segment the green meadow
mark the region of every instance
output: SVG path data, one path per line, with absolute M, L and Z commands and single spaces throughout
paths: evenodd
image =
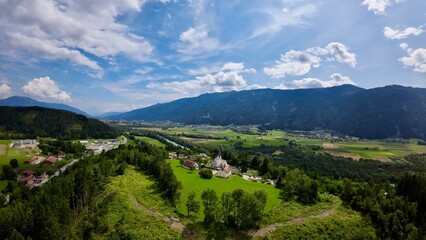
M 182 183 L 183 187 L 181 193 L 181 200 L 177 207 L 181 213 L 186 214 L 186 200 L 190 192 L 193 191 L 197 194 L 197 199 L 201 202 L 201 193 L 208 188 L 214 189 L 217 193 L 219 197 L 225 192 L 231 192 L 234 190 L 239 188 L 251 193 L 257 190 L 264 190 L 267 192 L 268 198 L 265 211 L 270 211 L 280 205 L 281 199 L 279 199 L 279 195 L 280 191 L 271 185 L 245 180 L 241 176 L 233 175 L 227 179 L 223 179 L 215 176 L 211 179 L 202 179 L 196 170 L 193 171 L 183 168 L 178 160 L 168 160 L 178 180 Z M 202 216 L 202 211 L 201 209 L 199 216 Z
M 146 142 L 150 144 L 161 148 L 165 148 L 166 146 L 165 144 L 156 139 L 148 137 L 142 136 L 135 136 L 136 139 Z

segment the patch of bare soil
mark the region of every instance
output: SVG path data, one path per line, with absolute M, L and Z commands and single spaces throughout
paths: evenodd
M 388 157 L 384 156 L 377 156 L 376 159 L 381 162 L 387 163 L 392 162 Z
M 207 139 L 205 140 L 197 141 L 197 143 L 206 143 L 219 142 L 223 142 L 226 140 L 222 139 Z
M 276 156 L 284 154 L 284 152 L 279 150 L 278 150 L 276 151 L 272 154 L 272 155 Z
M 197 138 L 183 137 L 179 137 L 180 139 L 188 141 L 195 141 L 199 139 Z
M 0 155 L 6 155 L 7 146 L 3 144 L 0 144 Z
M 327 151 L 327 153 L 333 156 L 349 158 L 351 158 L 355 161 L 359 161 L 361 158 L 362 157 L 358 154 L 354 153 L 338 152 L 331 151 Z
M 283 224 L 272 224 L 258 230 L 252 234 L 250 235 L 254 238 L 263 236 L 270 232 L 274 231 L 278 228 L 277 227 L 283 226 Z
M 337 149 L 340 147 L 336 145 L 337 144 L 331 143 L 323 143 L 322 147 L 325 149 Z

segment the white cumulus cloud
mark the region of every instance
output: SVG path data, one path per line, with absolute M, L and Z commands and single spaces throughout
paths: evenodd
M 389 27 L 385 27 L 383 32 L 385 37 L 394 40 L 398 39 L 396 40 L 404 39 L 411 35 L 416 36 L 417 36 L 424 32 L 424 31 L 421 26 L 417 28 L 415 27 L 409 27 L 402 30 L 394 29 L 393 29 Z
M 193 96 L 209 92 L 220 92 L 236 90 L 241 90 L 263 88 L 259 85 L 248 85 L 246 81 L 240 73 L 253 73 L 254 69 L 250 68 L 246 69 L 243 63 L 239 63 L 227 62 L 216 73 L 208 73 L 204 75 L 195 77 L 195 79 L 183 81 L 164 82 L 162 83 L 153 82 L 146 85 L 147 88 L 153 90 L 170 93 L 176 93 L 182 96 Z
M 209 31 L 206 25 L 201 25 L 197 27 L 192 27 L 185 31 L 181 33 L 179 38 L 180 42 L 176 46 L 178 52 L 187 55 L 197 55 L 219 49 L 221 48 L 220 42 L 215 38 L 209 36 Z
M 109 0 L 78 1 L 74 0 L 35 0 L 31 1 L 19 0 L 0 1 L 0 39 L 0 55 L 24 59 L 28 56 L 38 59 L 51 60 L 67 60 L 77 65 L 85 66 L 97 72 L 98 76 L 102 75 L 102 69 L 95 59 L 91 59 L 90 54 L 108 61 L 117 56 L 122 55 L 137 61 L 150 61 L 153 48 L 142 36 L 134 35 L 127 26 L 118 22 L 117 17 L 124 13 L 131 12 L 139 12 L 145 0 L 127 0 L 123 1 Z
M 274 88 L 279 89 L 292 89 L 313 88 L 321 88 L 337 86 L 348 84 L 355 85 L 355 84 L 349 77 L 345 76 L 342 75 L 338 73 L 334 73 L 329 77 L 332 79 L 324 81 L 316 78 L 305 78 L 300 80 L 296 80 L 289 82 L 283 82 Z
M 288 75 L 299 76 L 307 74 L 313 68 L 319 67 L 321 62 L 325 58 L 326 60 L 349 64 L 351 67 L 355 67 L 357 63 L 355 54 L 350 52 L 348 48 L 344 45 L 338 42 L 329 43 L 325 48 L 318 47 L 306 49 L 305 51 L 296 51 L 292 50 L 287 52 L 281 56 L 280 60 L 276 61 L 275 65 L 271 67 L 265 67 L 264 70 L 265 73 L 273 78 L 282 78 Z
M 404 1 L 405 0 L 365 0 L 361 3 L 364 5 L 366 5 L 369 11 L 373 11 L 375 15 L 376 14 L 379 15 L 384 14 L 386 9 L 394 3 L 400 3 Z
M 221 92 L 225 91 L 238 90 L 246 87 L 247 86 L 246 82 L 243 77 L 234 71 L 226 72 L 220 72 L 213 74 L 208 74 L 204 76 L 199 76 L 192 80 L 184 81 L 178 81 L 159 83 L 151 83 L 147 85 L 147 88 L 151 89 L 164 91 L 169 92 L 178 92 L 184 95 L 192 95 L 199 94 L 205 92 Z
M 71 100 L 71 94 L 67 92 L 62 90 L 57 86 L 56 82 L 52 80 L 48 75 L 47 77 L 35 78 L 31 80 L 25 85 L 21 89 L 27 94 L 41 99 L 48 100 L 55 100 L 65 102 L 70 102 Z
M 413 67 L 416 72 L 426 73 L 426 49 L 424 48 L 419 48 L 414 50 L 410 48 L 408 48 L 408 45 L 404 45 L 407 52 L 408 56 L 400 58 L 399 61 L 400 61 L 405 65 L 411 67 Z
M 10 96 L 11 94 L 11 88 L 5 83 L 1 83 L 0 86 L 0 98 L 6 98 Z

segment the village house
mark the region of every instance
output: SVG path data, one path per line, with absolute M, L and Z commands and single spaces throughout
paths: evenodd
M 34 174 L 37 173 L 33 170 L 24 170 L 21 172 L 20 173 L 18 177 L 18 181 L 19 180 L 24 182 L 27 183 L 25 184 L 30 186 L 34 184 Z
M 24 170 L 20 172 L 20 176 L 23 177 L 33 176 L 36 172 L 34 170 L 28 169 L 29 170 Z
M 217 176 L 223 178 L 229 178 L 231 176 L 232 172 L 231 168 L 228 164 L 226 167 L 221 170 L 217 172 Z
M 52 164 L 56 163 L 59 159 L 58 158 L 54 156 L 52 156 L 48 157 L 44 162 L 43 160 L 43 163 Z
M 194 161 L 189 160 L 185 160 L 183 164 L 183 167 L 189 169 L 194 169 L 199 170 L 199 165 Z
M 177 157 L 177 153 L 175 152 L 170 152 L 169 155 L 169 159 L 176 159 Z
M 48 180 L 48 176 L 45 171 L 42 175 L 34 177 L 34 182 L 36 186 L 42 185 L 43 184 L 47 182 Z
M 65 152 L 61 151 L 60 151 L 57 156 L 59 158 L 64 158 L 66 156 Z
M 38 164 L 40 160 L 38 156 L 33 156 L 31 157 L 25 161 L 25 163 L 30 164 Z

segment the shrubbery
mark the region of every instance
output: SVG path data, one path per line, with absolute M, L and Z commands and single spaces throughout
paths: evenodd
M 205 168 L 203 168 L 199 173 L 200 177 L 206 179 L 210 179 L 213 177 L 213 173 L 212 170 Z

